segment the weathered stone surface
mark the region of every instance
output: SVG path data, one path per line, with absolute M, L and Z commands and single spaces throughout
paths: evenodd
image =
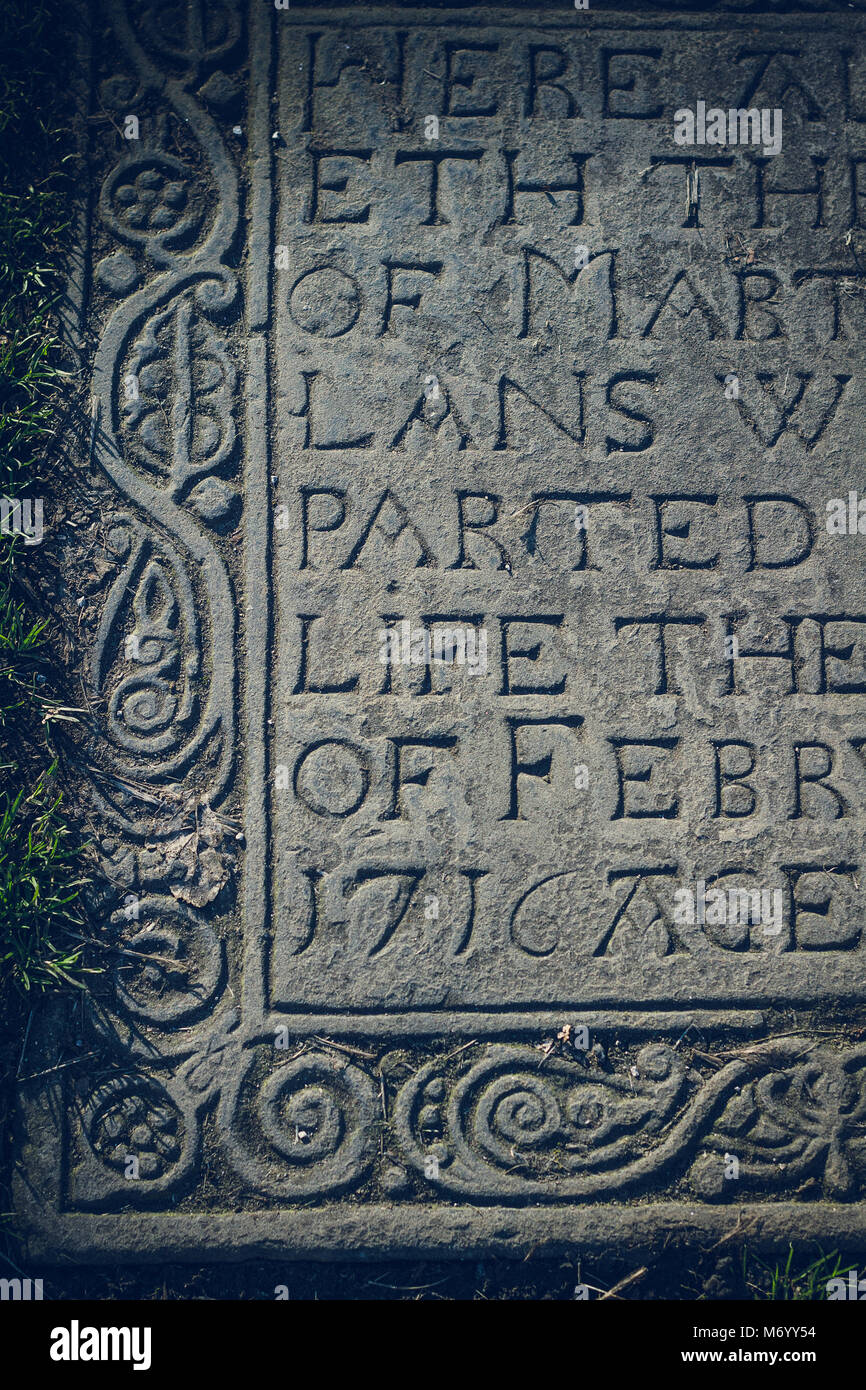
M 102 833 L 106 941 L 118 949 L 112 997 L 89 1009 L 85 1063 L 25 1087 L 19 1196 L 36 1252 L 92 1259 L 311 1252 L 511 1250 L 722 1231 L 733 1201 L 767 1243 L 802 1232 L 862 1242 L 864 1047 L 813 1036 L 817 1018 L 859 1020 L 866 997 L 862 908 L 866 654 L 862 462 L 866 89 L 860 5 L 786 11 L 762 4 L 619 9 L 210 5 L 127 6 L 115 0 L 100 13 L 93 93 L 114 116 L 117 141 L 89 149 L 94 212 L 86 249 L 96 273 L 81 312 L 93 335 L 94 460 L 110 485 L 105 520 L 111 576 L 84 666 L 102 722 L 90 796 Z M 781 113 L 781 144 L 677 144 L 674 113 L 699 106 Z M 764 895 L 753 919 L 733 916 L 733 888 Z

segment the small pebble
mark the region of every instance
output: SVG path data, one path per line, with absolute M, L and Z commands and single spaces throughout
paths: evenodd
M 403 1194 L 411 1185 L 406 1170 L 399 1166 L 395 1165 L 386 1170 L 382 1178 L 382 1186 L 388 1196 L 397 1196 Z

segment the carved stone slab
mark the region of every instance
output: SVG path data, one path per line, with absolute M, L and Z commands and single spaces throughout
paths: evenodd
M 85 1062 L 23 1089 L 20 1200 L 35 1257 L 117 1258 L 498 1251 L 687 1238 L 726 1229 L 732 1200 L 768 1242 L 800 1233 L 862 1242 L 866 1048 L 814 1034 L 817 1019 L 857 1020 L 866 998 L 863 831 L 866 790 L 866 480 L 860 456 L 866 304 L 866 79 L 860 5 L 697 4 L 684 11 L 507 4 L 492 8 L 111 2 L 81 20 L 91 110 L 111 113 L 83 151 L 91 186 L 73 289 L 93 398 L 93 460 L 102 482 L 109 576 L 81 657 L 99 725 L 87 794 L 100 833 L 105 937 L 116 963 L 83 1020 Z

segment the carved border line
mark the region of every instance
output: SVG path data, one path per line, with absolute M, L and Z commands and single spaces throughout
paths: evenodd
M 275 1210 L 230 1214 L 62 1217 L 35 1234 L 27 1250 L 31 1261 L 56 1262 L 69 1258 L 93 1264 L 148 1264 L 158 1257 L 185 1261 L 330 1258 L 367 1260 L 384 1256 L 401 1259 L 465 1259 L 480 1253 L 512 1259 L 531 1253 L 536 1259 L 573 1255 L 576 1244 L 586 1254 L 627 1248 L 632 1255 L 657 1250 L 660 1234 L 671 1233 L 679 1248 L 711 1245 L 730 1233 L 738 1219 L 748 1232 L 749 1247 L 756 1252 L 786 1251 L 794 1231 L 802 1241 L 815 1240 L 842 1253 L 861 1254 L 866 1238 L 866 1205 L 836 1206 L 788 1202 L 748 1203 L 723 1209 L 678 1201 L 661 1207 L 592 1205 L 573 1208 L 511 1209 L 497 1206 L 472 1210 L 429 1204 L 401 1208 L 392 1204 L 330 1206 L 315 1212 Z
M 274 1004 L 267 995 L 268 964 L 260 967 L 249 950 L 246 969 L 256 969 L 256 1001 L 259 981 L 263 983 L 261 1025 L 270 1034 L 283 1025 L 299 1035 L 322 1033 L 338 1038 L 431 1036 L 504 1038 L 561 1026 L 565 1018 L 593 1029 L 624 1026 L 652 1034 L 694 1026 L 760 1029 L 764 1013 L 778 1001 L 777 981 L 771 980 L 750 996 L 733 986 L 725 999 L 718 1001 L 702 979 L 694 985 L 693 1007 L 683 1007 L 673 993 L 627 999 L 621 1015 L 611 992 L 576 1009 L 573 1003 L 558 1007 L 548 1000 L 507 1009 L 468 1004 L 444 1007 L 345 1009 L 338 1013 L 325 1006 L 305 1007 L 301 990 L 296 1001 Z M 573 31 L 575 19 L 547 17 L 535 0 L 508 0 L 481 8 L 443 5 L 439 10 L 403 0 L 397 20 L 385 5 L 375 5 L 362 13 L 337 5 L 299 5 L 279 15 L 274 47 L 281 49 L 278 75 L 286 68 L 293 34 L 299 47 L 313 30 L 343 27 L 390 30 L 395 27 L 440 30 L 447 25 L 493 29 L 535 28 Z M 731 11 L 703 18 L 695 13 L 671 10 L 666 18 L 629 14 L 629 6 L 606 17 L 594 11 L 593 26 L 601 18 L 611 30 L 669 27 L 669 21 L 694 20 L 698 27 L 711 27 L 721 23 L 752 24 L 757 14 L 762 32 L 769 32 L 768 21 L 776 16 L 771 0 L 766 11 Z M 857 1005 L 864 1000 L 863 987 L 841 978 L 849 968 L 847 960 L 830 981 L 810 976 L 792 986 L 785 999 L 794 1006 L 808 1007 L 827 992 Z M 276 920 L 274 862 L 265 867 L 269 920 Z M 862 17 L 839 14 L 822 15 L 822 28 L 832 18 L 862 26 Z M 805 25 L 814 21 L 812 14 L 802 13 L 782 17 Z M 290 242 L 293 224 L 287 216 L 278 238 Z M 521 18 L 501 18 L 509 10 L 525 10 Z M 272 835 L 271 800 L 267 800 L 268 833 Z M 247 1019 L 246 1038 L 251 1038 L 252 1014 Z M 276 339 L 279 315 L 275 309 L 273 335 Z M 719 9 L 714 0 L 708 0 L 707 9 Z M 279 598 L 272 600 L 279 621 Z M 263 134 L 268 147 L 271 142 L 269 128 Z M 258 146 L 257 157 L 263 157 L 264 146 Z
M 131 501 L 135 518 L 119 518 L 139 534 L 131 558 L 113 585 L 99 625 L 90 667 L 101 684 L 104 648 L 132 578 L 137 579 L 151 549 L 172 570 L 183 631 L 189 641 L 201 631 L 201 610 L 211 613 L 207 647 L 211 666 L 206 706 L 191 737 L 160 771 L 182 770 L 211 737 L 219 737 L 219 766 L 211 775 L 210 798 L 221 796 L 236 764 L 236 667 L 243 655 L 236 643 L 237 616 L 233 578 L 206 528 L 193 521 L 167 488 L 159 488 L 128 462 L 118 403 L 119 374 L 133 338 L 157 309 L 165 317 L 179 306 L 188 336 L 192 299 L 205 314 L 232 306 L 238 278 L 224 263 L 235 238 L 240 214 L 238 169 L 226 156 L 215 122 L 186 90 L 186 81 L 165 75 L 147 56 L 131 25 L 124 0 L 103 0 L 99 17 L 108 21 L 138 83 L 138 95 L 157 92 L 189 127 L 205 159 L 217 202 L 205 241 L 189 256 L 169 251 L 161 233 L 152 236 L 147 248 L 155 275 L 111 312 L 97 345 L 92 369 L 94 413 L 93 454 L 117 491 L 116 505 Z M 176 1137 L 161 1136 L 162 1157 L 153 1161 L 164 1169 L 184 1135 L 182 1171 L 193 1172 L 200 1149 L 199 1115 L 210 1096 L 211 1076 L 238 1017 L 232 1009 L 203 1021 L 208 1035 L 197 1039 L 163 1036 L 155 1063 L 152 1043 L 136 1034 L 142 1020 L 160 1031 L 201 1014 L 226 983 L 224 948 L 207 921 L 176 900 L 149 895 L 141 898 L 145 920 L 131 943 L 145 942 L 168 921 L 203 975 L 184 999 L 151 1013 L 118 988 L 119 1003 L 133 1021 L 127 1038 L 109 1015 L 98 1018 L 97 1030 L 121 1046 L 129 1072 L 116 1074 L 116 1086 L 78 1093 L 67 1076 L 51 1094 L 47 1113 L 40 1098 L 24 1097 L 24 1108 L 39 1134 L 38 1157 L 31 1170 L 47 1202 L 56 1209 L 68 1203 L 98 1209 L 118 1204 L 116 1162 L 92 1142 L 74 1176 L 69 1173 L 74 1147 L 107 1117 L 116 1134 L 126 1108 L 150 1105 L 150 1119 Z M 253 446 L 244 452 L 244 466 L 253 476 L 250 495 L 267 498 L 267 454 L 259 445 L 266 436 L 261 403 L 252 392 L 247 404 Z M 86 305 L 79 263 L 88 250 L 96 199 L 82 199 L 87 232 L 70 265 L 70 302 L 80 318 Z M 121 245 L 127 240 L 113 218 L 109 198 L 119 175 L 152 151 L 145 145 L 141 154 L 116 160 L 103 185 L 98 211 Z M 233 425 L 219 450 L 196 468 L 187 460 L 175 484 L 176 490 L 225 461 L 235 439 Z M 131 844 L 142 838 L 141 828 L 97 796 L 109 826 L 123 825 L 122 841 Z M 137 1063 L 146 1056 L 157 1071 L 178 1065 L 189 1051 L 193 1054 L 180 1077 L 161 1085 L 157 1077 L 138 1074 Z M 243 516 L 245 554 L 268 534 L 257 512 L 251 523 Z M 178 1176 L 149 1176 L 144 1202 L 156 1201 Z M 76 81 L 82 88 L 92 76 L 87 48 L 82 43 Z M 78 16 L 81 33 L 90 35 L 91 0 L 79 0 Z M 255 623 L 267 585 L 257 585 L 257 599 L 247 605 Z M 260 334 L 260 349 L 251 340 L 249 361 L 252 378 L 265 340 Z M 266 74 L 258 114 L 259 125 L 268 123 Z M 258 171 L 258 188 L 269 191 L 269 167 Z M 112 926 L 123 929 L 123 911 L 113 913 Z M 230 389 L 237 387 L 233 368 L 225 366 Z M 150 544 L 145 528 L 149 521 L 156 539 Z M 180 416 L 177 428 L 189 431 L 188 420 Z M 250 648 L 262 652 L 267 643 L 257 640 Z M 262 267 L 266 303 L 268 268 Z M 186 672 L 201 675 L 199 662 Z M 170 155 L 162 162 L 182 168 Z M 168 537 L 181 542 L 182 556 Z
M 273 642 L 272 532 L 269 427 L 270 319 L 273 196 L 270 98 L 273 66 L 273 7 L 249 6 L 250 44 L 249 104 L 251 156 L 246 278 L 248 339 L 244 489 L 245 647 L 244 658 L 246 698 L 243 716 L 247 766 L 244 812 L 246 843 L 243 872 L 242 919 L 243 923 L 242 1016 L 247 1025 L 260 1024 L 265 1010 L 265 961 L 270 920 L 270 890 L 268 864 L 270 837 L 268 782 L 268 718 L 271 654 Z

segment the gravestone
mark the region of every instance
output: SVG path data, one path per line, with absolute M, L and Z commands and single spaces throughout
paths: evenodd
M 85 794 L 101 857 L 108 984 L 81 1013 L 81 1061 L 24 1086 L 19 1194 L 34 1258 L 153 1259 L 332 1253 L 459 1254 L 641 1245 L 722 1233 L 743 1213 L 766 1240 L 862 1240 L 864 1047 L 824 1039 L 815 1021 L 862 1018 L 866 648 L 862 339 L 866 309 L 866 82 L 861 5 L 458 6 L 199 3 L 113 4 L 81 21 L 87 127 L 71 314 L 93 393 L 92 466 L 102 482 L 108 579 L 83 626 L 81 664 L 98 724 Z

